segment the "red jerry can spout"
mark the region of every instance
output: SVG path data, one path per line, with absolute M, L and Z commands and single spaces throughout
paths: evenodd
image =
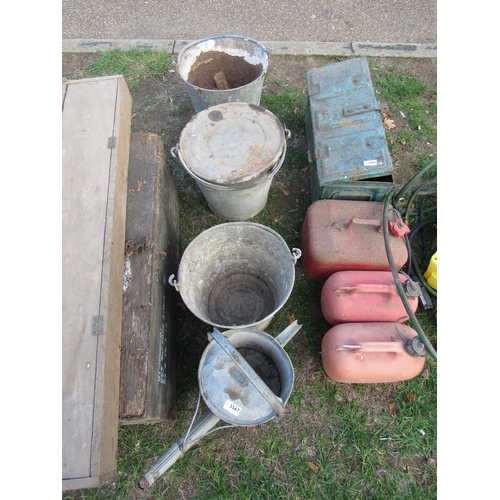
M 393 235 L 398 236 L 396 237 L 401 237 L 410 232 L 410 228 L 401 220 L 400 220 L 393 222 L 389 222 L 389 229 Z

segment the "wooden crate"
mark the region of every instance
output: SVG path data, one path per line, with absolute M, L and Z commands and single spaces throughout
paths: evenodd
M 168 276 L 177 273 L 179 246 L 179 200 L 176 185 L 165 156 L 161 139 L 158 135 L 147 133 L 135 133 L 131 135 L 127 207 L 125 258 L 123 288 L 123 310 L 119 416 L 121 424 L 154 423 L 173 420 L 175 388 L 175 354 L 174 315 L 176 291 L 168 282 Z
M 120 348 L 123 286 L 123 261 L 131 116 L 131 96 L 122 75 L 63 82 L 62 131 L 62 277 L 62 490 L 96 487 L 115 478 L 118 423 Z

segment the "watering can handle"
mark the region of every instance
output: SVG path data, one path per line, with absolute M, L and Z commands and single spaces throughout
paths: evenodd
M 211 335 L 212 337 L 233 361 L 236 365 L 245 375 L 257 390 L 277 413 L 279 418 L 282 416 L 285 410 L 283 402 L 276 396 L 262 379 L 257 375 L 253 369 L 245 359 L 222 334 L 215 327 Z

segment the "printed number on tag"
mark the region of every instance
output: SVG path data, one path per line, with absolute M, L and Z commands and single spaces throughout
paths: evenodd
M 225 404 L 224 404 L 223 408 L 228 411 L 234 415 L 238 415 L 241 411 L 241 408 L 230 400 L 226 400 Z
M 365 160 L 364 162 L 364 166 L 377 166 L 378 162 L 377 159 L 373 159 L 375 160 Z

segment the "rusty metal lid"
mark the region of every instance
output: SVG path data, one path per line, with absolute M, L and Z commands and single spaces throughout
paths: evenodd
M 285 144 L 285 129 L 275 115 L 262 107 L 246 103 L 230 102 L 210 107 L 194 116 L 182 131 L 179 143 L 179 152 L 184 167 L 203 180 L 215 184 L 236 184 L 251 181 L 271 168 L 277 163 L 283 152 Z

